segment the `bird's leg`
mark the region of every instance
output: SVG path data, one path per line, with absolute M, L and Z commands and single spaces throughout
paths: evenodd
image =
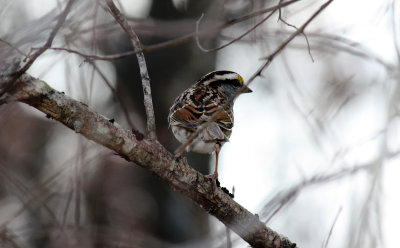
M 187 162 L 186 158 L 182 156 L 182 155 L 185 150 L 186 147 L 188 147 L 184 145 L 182 146 L 175 151 L 174 156 L 175 161 L 183 161 L 183 163 L 187 164 Z
M 175 153 L 174 157 L 177 158 L 181 157 L 184 151 L 192 144 L 193 140 L 189 141 L 191 140 L 188 141 L 185 143 L 181 145 L 181 147 L 176 150 Z
M 175 152 L 174 158 L 175 157 L 176 158 L 180 158 L 185 150 L 186 147 L 184 146 L 182 147 L 176 151 Z
M 217 188 L 218 172 L 218 166 L 219 154 L 221 146 L 220 143 L 217 143 L 215 147 L 216 161 L 215 166 L 214 173 L 206 176 L 207 178 L 211 178 L 214 190 L 214 192 Z
M 220 148 L 221 147 L 219 143 L 218 144 L 217 142 L 215 151 L 216 153 L 216 158 L 215 169 L 213 175 L 213 179 L 216 181 L 218 178 L 218 164 Z

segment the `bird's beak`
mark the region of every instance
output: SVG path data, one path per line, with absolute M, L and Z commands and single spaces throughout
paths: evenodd
M 242 89 L 241 93 L 249 93 L 253 92 L 251 89 L 246 86 L 245 85 Z

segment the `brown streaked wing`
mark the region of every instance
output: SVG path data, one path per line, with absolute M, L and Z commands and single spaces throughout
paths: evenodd
M 231 129 L 233 126 L 233 112 L 231 108 L 227 109 L 226 109 L 219 113 L 216 119 L 215 118 L 215 122 L 223 128 L 226 129 Z M 205 115 L 209 118 L 217 111 L 219 110 L 219 106 L 213 103 L 208 105 L 204 108 L 205 110 Z
M 200 118 L 203 114 L 203 109 L 199 106 L 197 106 L 192 103 L 188 104 L 181 104 L 181 107 L 174 111 L 172 114 L 170 118 L 170 125 L 176 125 L 189 128 L 195 128 L 196 126 L 200 124 Z
M 233 115 L 232 111 L 223 110 L 221 113 L 219 113 L 216 119 L 216 121 L 219 125 L 225 129 L 229 129 L 228 130 L 232 129 L 233 125 Z

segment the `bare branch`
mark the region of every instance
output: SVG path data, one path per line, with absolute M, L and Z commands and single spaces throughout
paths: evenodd
M 43 81 L 34 78 L 27 74 L 23 75 L 13 83 L 13 88 L 6 92 L 5 96 L 6 102 L 14 100 L 26 103 L 41 111 L 50 117 L 62 123 L 69 128 L 98 143 L 112 150 L 125 159 L 131 161 L 157 175 L 164 180 L 174 189 L 190 198 L 209 213 L 217 218 L 246 241 L 253 247 L 272 247 L 270 248 L 297 247 L 291 241 L 272 230 L 259 220 L 258 216 L 253 214 L 237 203 L 227 194 L 220 189 L 215 189 L 211 181 L 203 175 L 190 167 L 185 160 L 177 161 L 159 142 L 147 138 L 137 130 L 130 131 L 123 129 L 117 122 L 111 122 L 105 117 L 91 110 L 84 104 L 70 98 L 64 94 L 53 89 Z M 10 79 L 3 76 L 0 80 L 0 87 Z
M 335 217 L 329 232 L 327 237 L 324 243 L 323 244 L 322 248 L 327 248 L 328 246 L 329 241 L 333 231 L 335 225 L 342 210 L 342 206 L 341 206 L 338 211 Z
M 112 0 L 106 0 L 108 6 L 112 14 L 115 19 L 120 25 L 123 30 L 124 30 L 131 40 L 136 54 L 139 66 L 142 82 L 143 91 L 144 95 L 144 104 L 146 113 L 147 121 L 147 130 L 149 137 L 153 140 L 157 140 L 156 133 L 156 129 L 154 109 L 152 100 L 151 91 L 150 80 L 144 55 L 142 49 L 140 41 L 133 29 L 128 23 L 126 18 L 119 10 L 115 5 Z

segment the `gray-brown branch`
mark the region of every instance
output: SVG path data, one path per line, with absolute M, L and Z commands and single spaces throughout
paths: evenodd
M 143 134 L 134 130 L 130 131 L 123 128 L 117 123 L 91 110 L 88 106 L 69 97 L 64 94 L 53 89 L 46 83 L 27 74 L 22 74 L 0 98 L 0 104 L 14 101 L 18 101 L 28 104 L 44 113 L 55 120 L 60 122 L 77 133 L 116 152 L 120 156 L 152 172 L 167 182 L 170 186 L 188 197 L 235 232 L 253 247 L 266 247 L 270 248 L 297 247 L 291 241 L 272 230 L 259 220 L 258 216 L 251 213 L 232 199 L 220 189 L 214 191 L 211 181 L 193 169 L 183 160 L 177 161 L 158 141 L 146 138 Z M 11 80 L 16 80 L 10 77 L 0 77 L 0 91 Z

